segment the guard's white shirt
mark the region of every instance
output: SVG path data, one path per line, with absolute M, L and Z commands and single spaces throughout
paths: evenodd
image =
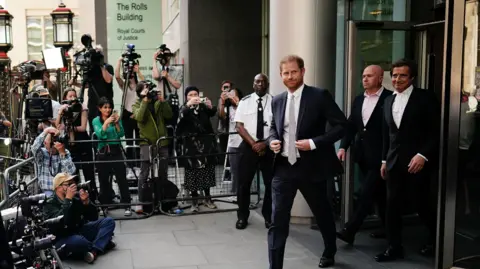
M 285 108 L 284 127 L 283 139 L 284 141 L 282 156 L 288 157 L 288 149 L 289 141 L 288 134 L 289 122 L 290 124 L 289 115 L 290 103 L 292 93 L 287 92 L 287 100 Z M 302 95 L 305 84 L 303 84 L 293 93 L 294 99 L 294 113 L 296 121 L 297 129 L 298 131 L 298 119 Z M 309 142 L 311 150 L 317 149 L 312 139 L 309 139 Z M 300 156 L 299 151 L 296 147 L 296 153 L 298 159 Z
M 252 93 L 251 95 L 244 98 L 239 102 L 235 116 L 234 122 L 238 122 L 243 123 L 245 128 L 253 139 L 258 142 L 258 140 L 256 132 L 257 128 L 257 119 L 258 101 L 260 97 L 256 93 Z M 266 123 L 264 126 L 264 139 L 266 139 L 269 135 L 270 128 L 272 117 L 271 103 L 273 97 L 268 93 L 262 97 L 263 118 Z

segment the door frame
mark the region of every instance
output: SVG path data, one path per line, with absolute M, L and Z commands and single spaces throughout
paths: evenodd
M 407 45 L 407 52 L 411 52 L 412 56 L 416 56 L 418 64 L 419 77 L 416 83 L 424 86 L 428 85 L 431 74 L 429 72 L 431 63 L 429 59 L 428 51 L 427 32 L 432 26 L 444 23 L 446 21 L 437 21 L 419 24 L 411 22 L 402 22 L 362 21 L 348 20 L 346 24 L 347 39 L 345 43 L 346 58 L 345 59 L 345 81 L 344 94 L 345 98 L 344 107 L 345 115 L 348 117 L 351 113 L 351 105 L 356 95 L 355 88 L 358 83 L 356 76 L 358 73 L 356 63 L 358 31 L 362 30 L 403 31 L 418 34 L 412 37 L 416 40 Z M 351 157 L 350 151 L 346 152 L 345 173 L 342 179 L 342 197 L 341 220 L 342 229 L 353 215 L 354 171 L 355 164 Z

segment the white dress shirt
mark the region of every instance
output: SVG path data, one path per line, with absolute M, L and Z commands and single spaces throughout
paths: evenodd
M 364 126 L 366 126 L 375 108 L 384 89 L 384 87 L 382 87 L 376 92 L 372 94 L 368 94 L 366 90 L 364 94 L 364 99 L 362 107 L 362 118 Z
M 244 127 L 255 141 L 258 141 L 257 134 L 256 135 L 257 127 L 257 121 L 258 101 L 260 97 L 256 93 L 252 93 L 251 95 L 244 98 L 239 102 L 235 115 L 234 120 L 236 122 L 244 123 Z M 266 123 L 264 126 L 264 139 L 268 138 L 272 117 L 272 113 L 271 104 L 273 97 L 268 93 L 262 97 L 263 118 Z
M 413 90 L 413 85 L 410 85 L 407 89 L 400 93 L 396 89 L 393 94 L 396 95 L 394 102 L 392 106 L 392 115 L 397 128 L 400 128 L 401 121 L 406 107 L 408 103 L 410 97 Z
M 394 101 L 392 105 L 392 116 L 396 126 L 399 128 L 402 120 L 405 109 L 408 103 L 410 97 L 413 90 L 413 85 L 410 85 L 407 89 L 400 93 L 396 89 L 393 94 L 396 95 Z M 429 160 L 423 155 L 419 153 L 416 154 L 427 161 Z M 384 161 L 383 159 L 382 163 L 386 163 L 385 159 Z
M 289 111 L 292 93 L 288 92 L 287 93 L 287 100 L 285 108 L 284 127 L 283 140 L 284 142 L 282 156 L 287 157 L 288 157 L 288 147 L 289 143 L 288 134 L 288 129 L 290 121 L 289 120 Z M 293 93 L 294 99 L 294 113 L 296 121 L 297 129 L 299 124 L 298 119 L 299 113 L 301 100 L 303 91 L 305 84 L 303 84 Z M 309 142 L 311 150 L 317 149 L 312 139 L 309 139 Z M 296 148 L 296 153 L 298 159 L 300 156 L 298 148 Z

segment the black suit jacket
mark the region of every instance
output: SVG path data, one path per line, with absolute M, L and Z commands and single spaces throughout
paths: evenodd
M 383 156 L 383 160 L 386 160 L 387 170 L 391 170 L 396 164 L 407 169 L 408 165 L 413 157 L 419 153 L 427 158 L 426 166 L 431 166 L 438 163 L 439 129 L 440 131 L 440 105 L 434 93 L 425 89 L 414 88 L 410 96 L 400 123 L 400 128 L 397 127 L 393 119 L 392 106 L 395 101 L 396 95 L 391 95 L 385 100 L 384 109 L 384 113 Z
M 297 140 L 308 139 L 312 139 L 317 149 L 310 151 L 300 151 L 300 157 L 303 163 L 308 163 L 308 171 L 303 171 L 312 176 L 314 180 L 324 180 L 330 176 L 334 176 L 343 173 L 343 168 L 335 154 L 334 143 L 340 139 L 344 134 L 347 121 L 343 113 L 337 105 L 328 90 L 316 88 L 305 85 L 302 93 L 297 124 L 297 130 L 296 134 Z M 278 140 L 282 141 L 282 146 L 285 144 L 283 140 L 285 111 L 288 96 L 287 91 L 274 97 L 272 103 L 272 109 L 273 115 L 270 132 L 269 143 L 274 140 Z M 328 122 L 330 129 L 326 131 Z
M 365 127 L 362 114 L 363 103 L 365 98 L 364 93 L 358 95 L 353 101 L 351 113 L 349 117 L 345 136 L 344 137 L 341 142 L 340 148 L 347 150 L 352 144 L 352 154 L 354 161 L 369 169 L 380 169 L 382 159 L 383 141 L 383 123 L 384 119 L 383 115 L 384 107 L 384 101 L 388 96 L 392 95 L 392 90 L 384 89 Z

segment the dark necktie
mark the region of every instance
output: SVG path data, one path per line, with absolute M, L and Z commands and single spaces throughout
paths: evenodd
M 258 102 L 257 117 L 257 130 L 256 135 L 259 141 L 264 139 L 264 122 L 263 111 L 262 102 L 262 98 L 259 98 L 257 102 Z

